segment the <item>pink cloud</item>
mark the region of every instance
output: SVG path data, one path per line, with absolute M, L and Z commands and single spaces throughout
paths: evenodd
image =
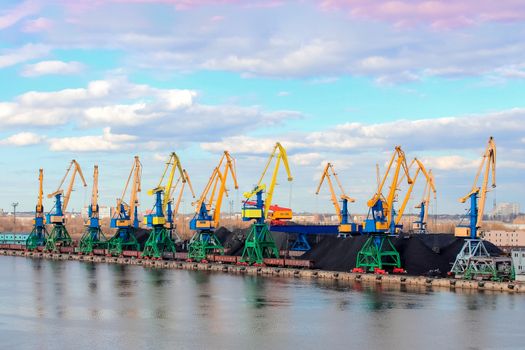
M 39 18 L 33 20 L 29 20 L 25 22 L 25 25 L 23 29 L 24 32 L 40 32 L 45 31 L 49 29 L 53 26 L 53 21 L 43 17 L 39 17 Z
M 11 26 L 17 23 L 24 18 L 31 15 L 39 11 L 40 6 L 33 1 L 26 1 L 11 9 L 7 10 L 0 10 L 0 30 Z
M 359 0 L 324 0 L 321 4 L 321 8 L 328 10 L 342 10 L 348 12 L 352 17 L 369 19 L 390 22 L 398 27 L 412 27 L 418 25 L 428 25 L 436 29 L 447 29 L 466 26 L 478 23 L 496 21 L 503 22 L 525 20 L 525 1 L 517 0 L 498 1 L 490 0 L 479 0 L 475 1 L 469 0 L 442 1 L 432 0 L 383 0 L 379 1 Z

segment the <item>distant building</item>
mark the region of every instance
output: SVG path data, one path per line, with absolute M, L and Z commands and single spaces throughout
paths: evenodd
M 111 217 L 111 208 L 106 206 L 99 206 L 99 217 L 100 219 L 109 218 Z M 88 217 L 88 208 L 87 206 L 83 208 L 82 207 L 81 214 L 82 218 L 87 219 Z
M 520 207 L 519 203 L 499 202 L 494 208 L 492 214 L 492 216 L 497 217 L 503 217 L 518 216 L 520 212 Z
M 525 247 L 525 231 L 514 231 L 510 232 L 493 230 L 495 231 L 486 231 L 483 238 L 488 241 L 501 248 L 508 251 L 513 248 Z
M 523 249 L 515 249 L 517 250 L 512 250 L 511 254 L 512 262 L 514 268 L 516 279 L 516 281 L 525 281 L 525 250 Z

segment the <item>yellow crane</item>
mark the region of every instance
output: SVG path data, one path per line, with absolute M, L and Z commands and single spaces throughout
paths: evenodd
M 188 258 L 194 260 L 200 261 L 205 260 L 208 252 L 218 252 L 224 255 L 224 248 L 214 232 L 219 225 L 223 196 L 228 194 L 226 186 L 228 178 L 228 174 L 231 173 L 234 188 L 238 190 L 235 162 L 228 151 L 224 151 L 219 163 L 214 169 L 204 189 L 195 206 L 196 210 L 195 216 L 190 222 L 190 229 L 196 231 L 189 243 L 188 248 Z
M 363 245 L 357 256 L 355 272 L 363 272 L 367 271 L 384 273 L 384 268 L 388 266 L 392 267 L 395 273 L 404 271 L 401 267 L 401 257 L 388 236 L 396 234 L 399 227 L 396 223 L 396 213 L 394 207 L 397 192 L 402 179 L 406 178 L 409 185 L 414 182 L 410 176 L 405 154 L 400 146 L 396 146 L 393 154 L 389 162 L 386 170 L 374 196 L 367 203 L 369 210 L 368 216 L 365 220 L 363 228 L 363 232 L 368 233 L 369 237 Z M 390 174 L 391 180 L 390 187 L 386 198 L 383 194 L 383 189 Z M 400 177 L 401 171 L 403 171 L 404 176 Z M 390 173 L 393 168 L 393 174 Z
M 93 253 L 93 249 L 97 248 L 102 249 L 106 247 L 106 238 L 101 229 L 100 223 L 98 199 L 99 196 L 98 185 L 99 172 L 98 165 L 94 165 L 93 176 L 93 185 L 92 189 L 91 202 L 88 208 L 88 219 L 85 231 L 79 243 L 79 252 L 82 254 L 89 254 Z
M 289 165 L 286 150 L 278 141 L 274 147 L 267 161 L 261 176 L 257 184 L 253 190 L 244 194 L 245 199 L 242 211 L 242 217 L 244 221 L 249 221 L 254 220 L 250 232 L 247 237 L 241 258 L 241 262 L 248 264 L 263 264 L 263 259 L 267 257 L 279 258 L 279 253 L 272 235 L 266 221 L 269 217 L 269 211 L 271 206 L 277 180 L 278 173 L 281 163 L 284 165 L 287 175 L 287 181 L 293 181 Z M 275 165 L 267 191 L 266 186 L 263 182 L 265 176 L 271 164 L 275 158 Z M 249 199 L 255 196 L 255 204 Z M 263 193 L 266 191 L 266 197 L 263 200 Z
M 409 172 L 409 168 L 407 164 L 405 154 L 400 146 L 396 146 L 393 154 L 388 164 L 387 168 L 374 196 L 367 202 L 369 209 L 369 217 L 365 222 L 364 231 L 369 233 L 378 232 L 386 232 L 395 233 L 396 230 L 394 217 L 396 213 L 393 207 L 397 191 L 399 190 L 401 169 L 409 185 L 413 182 Z M 383 194 L 383 189 L 392 169 L 394 162 L 395 164 L 387 197 L 385 198 Z
M 348 202 L 352 203 L 356 200 L 348 196 L 347 196 L 337 175 L 334 169 L 333 164 L 327 163 L 324 169 L 315 194 L 318 195 L 325 178 L 328 185 L 332 202 L 338 217 L 339 224 L 338 229 L 339 234 L 345 236 L 356 230 L 355 224 L 353 229 L 349 219 Z M 341 193 L 339 197 L 342 203 L 342 209 L 339 203 L 338 197 L 336 194 L 331 177 L 335 179 L 337 185 Z
M 462 237 L 470 237 L 471 239 L 475 239 L 479 237 L 478 231 L 481 227 L 483 220 L 484 211 L 487 193 L 490 191 L 489 186 L 489 178 L 491 178 L 491 187 L 496 188 L 496 146 L 493 137 L 490 137 L 476 174 L 472 188 L 465 196 L 459 199 L 460 203 L 465 203 L 470 198 L 470 211 L 469 216 L 470 220 L 468 226 L 464 226 L 458 225 L 455 230 L 455 235 Z M 481 187 L 478 186 L 479 177 L 483 171 L 483 175 Z
M 144 222 L 148 227 L 152 227 L 144 247 L 142 257 L 160 259 L 164 252 L 175 253 L 175 245 L 172 234 L 173 223 L 172 210 L 171 206 L 172 204 L 171 194 L 174 186 L 175 174 L 178 173 L 180 181 L 184 184 L 187 180 L 183 171 L 179 157 L 175 152 L 171 152 L 157 187 L 147 192 L 155 197 L 155 203 L 151 214 L 144 216 Z
M 138 211 L 138 195 L 141 191 L 141 181 L 142 165 L 138 156 L 135 156 L 131 169 L 121 196 L 117 200 L 116 207 L 110 223 L 110 228 L 117 228 L 116 232 L 108 242 L 108 248 L 111 255 L 121 255 L 125 247 L 136 251 L 140 250 L 140 246 L 135 236 L 135 231 L 139 228 Z M 130 191 L 130 200 L 126 203 L 124 199 L 127 193 L 129 187 Z
M 33 250 L 40 246 L 45 245 L 45 241 L 47 236 L 47 230 L 45 224 L 44 210 L 43 203 L 43 178 L 44 174 L 43 169 L 39 169 L 39 186 L 38 199 L 37 204 L 35 210 L 35 216 L 33 220 L 33 228 L 31 232 L 26 241 L 26 248 L 29 250 Z
M 70 164 L 56 191 L 48 195 L 48 198 L 55 198 L 55 204 L 53 209 L 47 215 L 47 221 L 53 225 L 53 229 L 46 239 L 45 249 L 51 251 L 56 251 L 59 246 L 68 246 L 72 244 L 72 240 L 65 226 L 65 215 L 74 186 L 75 180 L 77 173 L 80 177 L 85 188 L 87 185 L 80 166 L 77 161 L 73 159 Z M 71 172 L 71 176 L 69 184 L 65 193 L 62 187 L 67 178 Z
M 452 267 L 451 272 L 456 278 L 483 280 L 488 279 L 496 281 L 509 280 L 512 275 L 512 266 L 511 259 L 506 257 L 492 257 L 487 250 L 482 239 L 480 239 L 480 229 L 482 225 L 487 193 L 490 191 L 489 184 L 490 179 L 492 188 L 496 188 L 496 145 L 493 137 L 490 137 L 486 147 L 479 167 L 476 174 L 472 188 L 464 197 L 460 198 L 460 202 L 464 203 L 470 200 L 469 223 L 464 225 L 458 225 L 455 230 L 456 236 L 465 237 L 465 242 Z M 481 186 L 477 186 L 481 174 L 482 178 Z
M 401 206 L 395 218 L 395 225 L 399 226 L 405 210 L 410 199 L 418 177 L 421 172 L 424 175 L 426 180 L 425 187 L 423 194 L 423 199 L 416 207 L 421 209 L 419 221 L 414 222 L 421 232 L 426 232 L 426 225 L 428 214 L 428 208 L 430 200 L 430 192 L 433 192 L 435 199 L 436 191 L 434 181 L 431 171 L 427 171 L 420 159 L 414 158 L 410 164 L 408 169 L 412 169 L 415 163 L 417 168 L 412 178 L 412 181 L 408 188 Z M 402 182 L 405 176 L 403 176 L 400 182 Z

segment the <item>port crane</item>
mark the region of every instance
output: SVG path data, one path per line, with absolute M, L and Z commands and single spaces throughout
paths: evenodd
M 257 184 L 251 192 L 244 193 L 245 199 L 242 210 L 242 219 L 245 221 L 253 221 L 250 231 L 246 239 L 244 248 L 242 253 L 241 262 L 248 264 L 263 264 L 263 259 L 269 257 L 279 258 L 279 253 L 267 222 L 274 192 L 277 181 L 277 177 L 281 162 L 284 166 L 287 173 L 288 182 L 293 180 L 290 169 L 286 152 L 283 146 L 277 141 L 270 155 L 260 178 Z M 275 159 L 275 164 L 268 190 L 263 181 L 265 176 L 271 164 L 273 159 Z M 255 205 L 248 204 L 255 195 Z M 263 200 L 263 195 L 266 191 L 266 196 Z
M 83 186 L 86 187 L 87 185 L 80 166 L 77 161 L 73 159 L 70 164 L 56 191 L 48 195 L 48 198 L 55 198 L 55 204 L 51 211 L 46 216 L 47 222 L 53 225 L 52 229 L 46 240 L 45 249 L 49 251 L 56 251 L 59 246 L 68 246 L 72 244 L 72 240 L 65 226 L 65 215 L 74 186 L 76 175 L 78 174 L 82 181 Z M 65 194 L 62 188 L 66 179 L 71 172 L 71 178 Z
M 171 152 L 157 187 L 147 192 L 155 197 L 155 201 L 152 213 L 144 217 L 144 222 L 148 227 L 152 227 L 142 253 L 142 257 L 147 258 L 161 259 L 164 252 L 168 252 L 175 253 L 175 244 L 172 237 L 173 221 L 172 201 L 171 196 L 174 185 L 175 173 L 179 172 L 179 179 L 183 184 L 187 182 L 185 174 L 183 171 L 179 157 L 175 152 Z
M 427 225 L 428 211 L 431 191 L 434 195 L 434 200 L 436 197 L 436 189 L 434 183 L 434 179 L 431 170 L 427 171 L 423 163 L 418 158 L 414 158 L 409 166 L 409 170 L 415 165 L 417 169 L 412 177 L 412 181 L 408 188 L 403 201 L 397 213 L 395 220 L 395 226 L 400 228 L 400 223 L 408 203 L 411 197 L 413 190 L 418 178 L 419 174 L 422 173 L 426 179 L 423 194 L 423 199 L 415 206 L 421 210 L 420 211 L 418 218 L 413 224 L 413 226 L 418 233 L 427 233 Z M 400 181 L 403 182 L 405 174 L 404 173 Z
M 508 278 L 511 274 L 510 264 L 507 258 L 491 257 L 484 244 L 480 234 L 480 230 L 483 220 L 484 211 L 487 194 L 490 190 L 489 185 L 489 177 L 491 180 L 491 187 L 496 188 L 496 145 L 493 137 L 490 137 L 476 174 L 472 188 L 465 196 L 458 200 L 462 203 L 470 202 L 470 208 L 468 212 L 468 224 L 459 224 L 455 229 L 455 236 L 465 238 L 465 242 L 454 263 L 451 272 L 456 278 L 464 278 L 469 279 L 476 278 L 498 280 Z M 479 177 L 482 176 L 482 181 L 481 186 L 478 186 Z
M 29 250 L 33 250 L 45 245 L 45 243 L 47 236 L 47 230 L 45 224 L 46 223 L 44 215 L 43 196 L 43 178 L 44 174 L 43 169 L 39 169 L 39 186 L 38 199 L 37 204 L 35 210 L 35 215 L 33 221 L 33 228 L 31 232 L 26 241 L 26 248 Z
M 84 254 L 91 254 L 95 248 L 105 249 L 107 239 L 101 229 L 99 213 L 98 196 L 99 198 L 98 183 L 99 174 L 98 165 L 94 165 L 93 176 L 93 185 L 92 189 L 91 202 L 88 208 L 88 218 L 85 231 L 80 240 L 79 245 L 79 253 Z
M 138 156 L 134 156 L 134 161 L 123 191 L 121 197 L 117 199 L 116 207 L 110 222 L 110 228 L 116 228 L 116 232 L 108 241 L 108 246 L 109 254 L 114 255 L 121 255 L 124 248 L 137 251 L 140 250 L 140 246 L 135 236 L 135 230 L 139 227 L 138 212 L 138 208 L 139 204 L 138 195 L 141 191 L 141 180 L 142 166 Z M 129 187 L 130 189 L 130 199 L 127 204 L 124 200 Z
M 368 216 L 364 223 L 363 231 L 370 235 L 358 253 L 357 258 L 355 272 L 363 272 L 368 271 L 380 273 L 384 271 L 384 267 L 389 266 L 393 266 L 393 272 L 402 272 L 400 255 L 394 246 L 389 237 L 396 234 L 401 227 L 396 222 L 396 212 L 394 208 L 394 204 L 401 180 L 400 174 L 402 170 L 409 186 L 413 181 L 409 173 L 409 168 L 406 161 L 406 156 L 400 146 L 396 146 L 393 154 L 389 162 L 386 170 L 374 196 L 367 203 L 369 210 Z M 383 189 L 392 169 L 391 182 L 387 197 L 383 196 Z
M 219 162 L 218 166 L 215 167 L 209 180 L 195 206 L 196 212 L 190 223 L 190 229 L 196 231 L 189 243 L 188 248 L 188 258 L 192 260 L 201 261 L 205 260 L 208 252 L 218 252 L 224 255 L 224 248 L 219 240 L 214 233 L 219 224 L 222 201 L 223 197 L 227 192 L 226 184 L 228 179 L 228 174 L 231 173 L 234 188 L 238 190 L 235 162 L 227 150 L 225 151 Z
M 358 226 L 350 222 L 349 218 L 350 216 L 348 208 L 348 202 L 352 203 L 356 200 L 346 195 L 332 163 L 327 163 L 324 169 L 316 191 L 317 196 L 325 179 L 329 189 L 332 203 L 335 209 L 339 223 L 338 228 L 339 236 L 345 237 L 358 230 Z M 339 204 L 338 196 L 336 194 L 331 176 L 334 178 L 341 193 L 339 198 L 341 200 L 342 208 Z

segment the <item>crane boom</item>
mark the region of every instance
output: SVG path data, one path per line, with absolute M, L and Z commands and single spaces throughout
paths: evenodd
M 129 207 L 129 213 L 131 223 L 135 220 L 135 214 L 136 216 L 135 210 L 138 205 L 138 193 L 141 192 L 141 176 L 142 166 L 139 160 L 139 156 L 135 156 L 135 160 L 134 165 L 132 171 L 133 175 L 133 179 L 130 198 Z
M 411 169 L 414 164 L 417 164 L 417 169 L 414 175 L 411 180 L 412 181 L 408 188 L 405 196 L 401 206 L 398 212 L 395 220 L 395 224 L 398 225 L 401 220 L 407 205 L 410 198 L 415 184 L 417 179 L 420 172 L 424 175 L 426 180 L 426 184 L 424 194 L 426 191 L 426 187 L 428 186 L 430 191 L 431 190 L 436 194 L 436 190 L 434 186 L 433 180 L 421 161 L 415 157 L 410 164 L 408 168 Z M 403 182 L 405 174 L 404 173 L 400 181 Z
M 193 198 L 195 198 L 196 197 L 190 178 L 185 169 L 183 169 L 184 176 L 186 180 L 185 184 L 184 181 L 181 186 L 181 190 L 180 191 L 176 203 L 175 201 L 175 206 L 173 212 L 174 217 L 178 212 L 179 208 L 182 198 L 184 190 L 186 183 L 189 187 Z M 173 190 L 176 188 L 178 183 L 181 182 L 179 177 L 176 184 L 173 188 Z M 172 194 L 170 194 L 171 198 Z
M 340 224 L 343 219 L 343 214 L 337 198 L 331 178 L 333 176 L 341 192 L 340 198 L 349 202 L 355 202 L 355 199 L 351 198 L 346 195 L 341 183 L 331 163 L 327 163 L 325 167 L 319 183 L 316 191 L 316 195 L 319 194 L 320 190 L 325 178 L 329 186 L 330 193 L 332 202 L 336 211 Z
M 39 186 L 38 199 L 36 209 L 36 213 L 42 213 L 43 211 L 43 169 L 41 169 L 43 168 L 39 169 Z
M 73 159 L 70 164 L 56 191 L 52 193 L 48 194 L 48 198 L 56 197 L 58 194 L 63 195 L 63 200 L 61 208 L 62 212 L 66 212 L 69 202 L 72 191 L 74 186 L 76 175 L 78 173 L 82 181 L 84 187 L 88 186 L 87 185 L 80 166 L 77 161 Z M 72 168 L 73 170 L 69 184 L 66 193 L 63 192 L 62 187 L 66 179 Z
M 99 173 L 98 169 L 98 165 L 94 165 L 93 180 L 93 184 L 91 200 L 91 208 L 92 212 L 98 212 L 98 177 Z

